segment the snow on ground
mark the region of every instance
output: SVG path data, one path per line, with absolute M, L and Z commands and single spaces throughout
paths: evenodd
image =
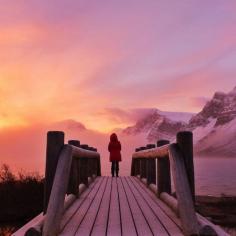
M 166 117 L 171 120 L 176 121 L 182 121 L 188 123 L 189 121 L 193 116 L 194 115 L 196 114 L 194 113 L 181 112 L 177 112 L 161 111 L 159 109 L 158 113 L 165 116 Z
M 196 143 L 204 137 L 206 136 L 212 131 L 217 120 L 218 119 L 211 119 L 209 123 L 205 126 L 200 126 L 194 129 L 193 131 L 193 135 L 194 139 L 193 142 Z
M 206 152 L 210 152 L 211 154 L 218 155 L 231 156 L 235 156 L 236 154 L 235 137 L 236 139 L 236 119 L 235 119 L 230 122 L 226 124 L 221 126 L 221 125 L 211 129 L 209 123 L 206 130 L 201 132 L 198 131 L 198 139 L 202 134 L 202 139 L 199 139 L 199 141 L 196 145 L 196 150 Z M 212 126 L 213 124 L 213 120 L 211 125 Z M 195 132 L 196 132 L 198 128 L 194 131 Z M 196 139 L 195 142 L 196 144 Z

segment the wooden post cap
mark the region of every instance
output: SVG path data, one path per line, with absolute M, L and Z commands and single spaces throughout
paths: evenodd
M 64 135 L 64 132 L 62 131 L 48 131 L 47 134 L 50 135 Z
M 165 139 L 161 140 L 158 140 L 157 143 L 157 147 L 159 147 L 170 143 L 169 140 L 163 140 Z
M 56 145 L 60 144 L 61 146 L 62 142 L 64 145 L 64 132 L 60 131 L 48 131 L 47 134 L 47 143 L 49 143 L 51 145 Z
M 148 149 L 150 149 L 155 148 L 155 144 L 147 144 L 146 147 Z
M 89 146 L 86 144 L 81 144 L 80 147 L 84 149 L 88 150 Z
M 95 152 L 97 152 L 97 149 L 93 147 L 91 147 L 91 150 Z
M 193 137 L 193 133 L 190 131 L 181 131 L 177 133 L 177 139 L 181 137 L 188 137 L 189 138 Z
M 68 144 L 78 147 L 80 146 L 80 141 L 78 140 L 70 140 L 69 139 Z
M 88 150 L 93 151 L 93 147 L 88 146 Z

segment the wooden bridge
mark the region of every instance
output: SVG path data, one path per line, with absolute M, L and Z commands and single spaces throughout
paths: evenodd
M 170 143 L 165 140 L 157 141 L 157 147 L 153 145 L 137 148 L 132 157 L 131 176 L 121 177 L 113 177 L 101 176 L 100 155 L 95 148 L 80 144 L 78 140 L 71 140 L 65 145 L 63 132 L 55 131 L 49 131 L 47 137 L 47 146 L 44 201 L 44 211 L 12 235 L 17 236 L 31 236 L 80 235 L 84 236 L 89 235 L 123 235 L 127 236 L 134 235 L 207 235 L 228 235 L 225 231 L 212 223 L 195 211 L 195 199 L 192 133 L 186 131 L 177 133 L 176 143 Z

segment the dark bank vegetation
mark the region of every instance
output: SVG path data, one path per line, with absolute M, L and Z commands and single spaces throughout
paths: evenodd
M 223 195 L 218 197 L 214 196 L 196 196 L 196 205 L 197 211 L 201 214 L 206 217 L 215 224 L 222 226 L 224 229 L 230 233 L 230 235 L 236 235 L 236 197 L 234 196 L 228 196 L 221 194 Z
M 9 166 L 4 163 L 0 168 L 0 225 L 9 224 L 14 222 L 19 224 L 20 221 L 23 224 L 41 212 L 43 208 L 43 178 L 37 173 L 27 173 L 22 171 L 17 174 L 13 174 Z

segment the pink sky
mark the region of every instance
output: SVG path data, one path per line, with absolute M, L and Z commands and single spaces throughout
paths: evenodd
M 70 118 L 80 121 L 90 128 L 102 131 L 108 131 L 116 127 L 125 127 L 127 122 L 112 118 L 111 110 L 154 107 L 164 110 L 196 112 L 200 110 L 205 102 L 216 90 L 229 91 L 235 86 L 236 64 L 236 5 L 234 0 L 222 1 L 192 1 L 188 0 L 178 1 L 153 0 L 147 1 L 134 1 L 130 0 L 120 1 L 102 1 L 60 0 L 53 2 L 32 0 L 32 1 L 15 0 L 3 2 L 0 9 L 0 58 L 1 62 L 0 71 L 0 91 L 1 97 L 0 112 L 0 127 L 27 125 L 34 123 L 46 123 Z
M 115 128 L 122 128 L 133 123 L 137 114 L 135 112 L 137 108 L 156 108 L 168 111 L 177 111 L 196 112 L 200 111 L 206 101 L 218 90 L 228 92 L 236 85 L 236 5 L 235 0 L 206 0 L 202 1 L 188 0 L 175 1 L 157 0 L 139 1 L 127 0 L 101 0 L 97 1 L 75 0 L 59 0 L 55 1 L 39 0 L 26 1 L 21 0 L 2 1 L 0 9 L 0 130 L 1 139 L 0 145 L 5 146 L 10 136 L 16 141 L 20 132 L 22 139 L 33 136 L 34 126 L 46 127 L 50 124 L 60 120 L 71 119 L 76 120 L 84 124 L 87 128 L 103 132 L 108 132 Z M 42 137 L 47 137 L 42 128 L 38 132 L 42 144 Z M 17 149 L 21 153 L 21 148 L 25 147 L 25 143 Z M 30 130 L 25 133 L 21 130 Z M 7 153 L 2 152 L 1 157 Z

